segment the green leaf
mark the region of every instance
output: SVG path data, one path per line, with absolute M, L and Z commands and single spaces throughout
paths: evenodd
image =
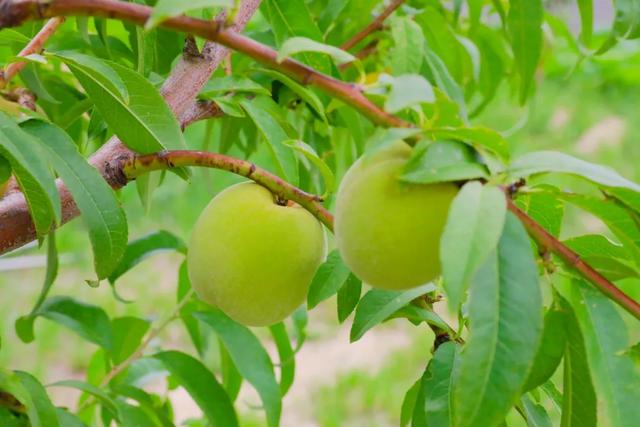
M 278 52 L 276 61 L 281 62 L 293 55 L 304 52 L 313 52 L 325 54 L 332 58 L 336 65 L 339 65 L 352 62 L 357 60 L 357 58 L 351 54 L 343 50 L 336 47 L 315 41 L 306 37 L 293 37 L 286 40 L 281 46 Z
M 37 138 L 47 150 L 47 154 L 54 167 L 71 193 L 89 230 L 89 234 L 94 254 L 94 264 L 98 279 L 106 278 L 114 269 L 124 253 L 128 231 L 125 214 L 118 201 L 113 190 L 104 180 L 100 173 L 81 156 L 76 145 L 65 132 L 53 125 L 45 122 L 32 120 L 22 124 L 22 128 L 28 133 Z
M 256 337 L 249 329 L 235 322 L 223 313 L 217 309 L 211 311 L 195 313 L 195 317 L 215 331 L 221 339 L 242 376 L 254 387 L 259 394 L 266 412 L 267 422 L 270 427 L 276 427 L 279 423 L 282 405 L 280 389 L 276 381 L 272 363 L 269 356 Z
M 552 306 L 545 314 L 543 330 L 541 341 L 537 350 L 533 365 L 528 375 L 523 391 L 529 391 L 543 384 L 550 379 L 559 365 L 564 354 L 567 340 L 566 331 L 567 313 L 563 310 Z
M 285 396 L 293 383 L 295 374 L 295 355 L 285 326 L 283 322 L 280 322 L 269 327 L 272 336 L 275 342 L 278 351 L 280 374 L 280 388 L 282 396 Z
M 634 426 L 640 418 L 640 406 L 636 403 L 640 401 L 640 375 L 627 351 L 629 344 L 629 339 L 626 325 L 613 303 L 590 285 L 582 281 L 576 281 L 571 288 L 570 301 L 584 338 L 586 352 L 597 395 L 604 402 L 605 412 L 611 426 Z
M 112 328 L 113 344 L 110 353 L 113 364 L 119 364 L 129 357 L 139 346 L 150 327 L 150 322 L 140 318 L 129 316 L 112 319 Z
M 150 30 L 157 26 L 167 19 L 178 16 L 193 10 L 214 7 L 233 7 L 233 0 L 158 0 L 154 8 L 145 25 L 145 30 Z
M 597 425 L 597 400 L 589 368 L 584 339 L 572 308 L 566 300 L 560 297 L 561 308 L 566 314 L 566 327 L 567 343 L 564 358 L 564 370 L 561 427 L 589 427 Z
M 35 318 L 34 315 L 42 305 L 46 299 L 49 292 L 57 276 L 59 264 L 58 256 L 55 238 L 55 232 L 52 231 L 48 236 L 47 253 L 47 265 L 44 282 L 37 300 L 33 308 L 29 314 L 21 317 L 16 320 L 15 325 L 16 333 L 23 342 L 27 343 L 31 342 L 35 339 L 34 335 L 33 326 Z
M 600 218 L 616 236 L 624 246 L 632 255 L 637 262 L 640 261 L 640 227 L 631 213 L 622 207 L 614 200 L 601 199 L 593 197 L 577 194 L 567 194 L 559 193 L 559 197 Z
M 61 427 L 87 427 L 77 416 L 61 408 L 55 408 L 59 423 Z
M 431 84 L 422 76 L 415 74 L 406 74 L 393 77 L 390 83 L 390 90 L 384 105 L 384 110 L 390 113 L 395 113 L 412 106 L 422 103 L 431 103 L 435 102 L 435 95 Z
M 438 141 L 430 143 L 422 140 L 414 149 L 411 157 L 407 162 L 400 180 L 414 183 L 425 184 L 482 178 L 488 178 L 487 168 L 474 160 L 475 152 L 470 146 L 456 141 Z
M 161 230 L 135 240 L 129 243 L 120 262 L 109 276 L 109 281 L 113 283 L 124 274 L 149 257 L 157 253 L 167 251 L 176 251 L 182 254 L 186 254 L 186 246 L 182 239 L 170 232 Z
M 402 140 L 421 134 L 423 130 L 411 128 L 378 128 L 369 138 L 366 142 L 366 146 L 365 155 L 370 156 L 377 152 L 385 149 L 399 140 Z
M 127 147 L 141 154 L 147 154 L 167 149 L 180 149 L 186 146 L 180 125 L 163 98 L 155 87 L 146 79 L 136 72 L 116 63 L 102 61 L 101 68 L 89 72 L 98 60 L 93 58 L 89 64 L 84 56 L 76 55 L 70 60 L 68 54 L 57 53 L 64 60 L 92 100 L 106 122 Z M 122 82 L 128 95 L 128 99 L 123 97 L 121 91 L 117 92 L 104 82 L 112 80 L 113 73 Z M 101 74 L 108 69 L 112 70 L 107 74 Z
M 26 45 L 31 41 L 29 37 L 26 36 L 19 31 L 8 28 L 3 28 L 0 32 L 0 46 L 18 44 Z
M 106 349 L 111 349 L 113 341 L 111 326 L 108 316 L 102 308 L 92 305 L 80 302 L 70 297 L 61 296 L 57 296 L 48 299 L 34 315 L 44 317 L 70 329 L 83 338 Z
M 244 92 L 262 94 L 267 96 L 271 95 L 270 91 L 263 86 L 247 77 L 230 75 L 230 76 L 215 77 L 208 81 L 202 89 L 199 94 L 200 97 L 211 99 L 216 96 L 219 96 L 231 92 L 235 93 L 240 92 L 240 93 Z
M 595 54 L 603 54 L 617 44 L 620 39 L 633 38 L 637 38 L 640 25 L 640 10 L 638 6 L 637 0 L 617 0 L 614 2 L 615 10 L 615 17 L 609 36 Z
M 337 309 L 338 319 L 340 323 L 343 323 L 346 319 L 353 311 L 355 309 L 360 298 L 362 287 L 362 281 L 353 274 L 351 272 L 345 282 L 338 291 L 337 298 Z
M 241 388 L 243 379 L 227 350 L 220 339 L 218 339 L 219 343 L 220 363 L 220 368 L 223 385 L 232 402 L 236 400 Z M 199 321 L 193 319 L 197 322 Z
M 390 54 L 391 70 L 393 75 L 411 74 L 415 74 L 419 73 L 423 62 L 423 56 L 419 53 L 423 52 L 425 45 L 424 35 L 420 26 L 408 17 L 402 17 L 391 20 L 391 36 L 394 46 Z
M 591 41 L 593 30 L 593 4 L 594 0 L 577 0 L 578 8 L 581 20 L 581 28 L 580 39 L 585 45 L 589 45 Z
M 62 380 L 48 385 L 48 387 L 70 387 L 87 393 L 97 398 L 105 409 L 107 409 L 116 420 L 120 420 L 120 416 L 116 402 L 103 390 L 92 384 L 83 381 L 75 380 Z
M 309 145 L 303 141 L 290 139 L 283 142 L 286 145 L 290 147 L 297 152 L 300 153 L 312 163 L 319 170 L 322 177 L 323 177 L 325 188 L 322 198 L 327 198 L 330 194 L 334 193 L 336 188 L 335 177 L 330 167 L 323 161 L 315 150 Z
M 528 427 L 552 427 L 553 425 L 551 420 L 545 408 L 540 404 L 535 402 L 527 395 L 523 395 L 521 399 L 522 405 L 527 419 L 527 423 Z
M 464 185 L 453 201 L 449 211 L 447 222 L 440 241 L 440 254 L 444 284 L 444 289 L 447 295 L 449 308 L 453 311 L 457 311 L 460 305 L 464 300 L 465 294 L 471 280 L 496 247 L 505 224 L 506 210 L 506 201 L 504 193 L 496 187 L 484 186 L 475 180 Z
M 354 342 L 358 340 L 370 329 L 385 320 L 392 314 L 415 299 L 436 289 L 435 285 L 429 283 L 406 291 L 390 291 L 375 289 L 368 291 L 359 302 L 357 306 L 353 323 L 350 334 L 350 341 Z
M 525 154 L 513 160 L 508 170 L 511 175 L 515 177 L 526 177 L 532 175 L 544 173 L 560 173 L 574 175 L 582 177 L 597 184 L 600 184 L 606 187 L 621 187 L 640 192 L 640 185 L 626 179 L 621 176 L 614 170 L 607 167 L 590 163 L 562 153 L 550 151 L 538 151 Z
M 460 128 L 450 127 L 427 129 L 425 131 L 427 135 L 431 136 L 434 140 L 449 139 L 458 140 L 468 144 L 475 148 L 481 152 L 487 150 L 495 154 L 503 160 L 509 160 L 509 147 L 507 142 L 501 134 L 491 129 L 479 126 L 465 127 Z
M 345 282 L 349 276 L 350 272 L 349 268 L 345 265 L 338 250 L 333 250 L 327 257 L 326 261 L 318 268 L 310 286 L 307 298 L 308 309 L 312 309 L 321 302 L 335 294 Z
M 510 36 L 516 65 L 520 79 L 520 103 L 524 105 L 530 90 L 541 54 L 542 46 L 542 27 L 544 11 L 541 0 L 510 0 L 510 5 L 507 20 L 507 28 Z
M 20 129 L 18 125 L 4 113 L 0 112 L 0 155 L 8 160 L 18 183 L 25 196 L 35 227 L 38 237 L 43 237 L 61 221 L 61 209 L 60 200 L 52 172 L 42 148 L 37 139 Z
M 446 95 L 458 105 L 460 115 L 465 122 L 467 119 L 467 110 L 463 91 L 449 71 L 446 65 L 436 52 L 432 51 L 429 47 L 425 47 L 424 52 L 424 58 L 428 67 L 429 67 L 435 83 Z
M 318 41 L 323 41 L 323 36 L 318 27 L 304 0 L 266 0 L 261 3 L 261 9 L 270 25 L 270 29 L 273 31 L 277 45 L 281 45 L 289 38 L 295 36 L 299 36 Z M 325 74 L 331 74 L 331 65 L 328 59 L 324 55 L 313 53 L 305 53 L 302 55 L 303 61 L 313 68 Z
M 401 408 L 400 423 L 400 427 L 406 427 L 412 419 L 417 399 L 421 390 L 422 378 L 421 378 L 413 384 L 406 393 L 403 400 Z
M 611 188 L 606 190 L 606 194 L 613 196 L 629 208 L 639 214 L 640 214 L 640 193 L 635 191 L 630 190 L 625 188 Z
M 416 325 L 423 321 L 430 325 L 436 326 L 436 327 L 445 331 L 451 335 L 455 335 L 455 331 L 452 331 L 449 325 L 437 314 L 431 309 L 423 308 L 413 305 L 405 305 L 388 318 L 396 318 L 401 317 L 406 318 Z
M 120 99 L 125 102 L 129 102 L 129 96 L 127 87 L 121 77 L 104 61 L 98 58 L 73 51 L 59 51 L 51 54 L 64 62 L 70 67 L 76 68 L 75 76 L 79 74 L 92 81 L 104 91 Z
M 498 247 L 481 268 L 472 283 L 469 300 L 469 313 L 470 335 L 460 355 L 460 366 L 453 394 L 453 426 L 496 425 L 502 421 L 519 397 L 521 389 L 533 364 L 542 330 L 542 305 L 537 268 L 526 231 L 513 214 L 509 213 Z
M 610 280 L 617 280 L 628 277 L 640 277 L 640 273 L 637 268 L 633 265 L 632 257 L 624 247 L 614 243 L 604 236 L 600 235 L 583 235 L 572 238 L 563 241 L 564 244 L 577 253 L 586 262 Z
M 292 150 L 283 143 L 290 139 L 286 132 L 278 122 L 269 112 L 270 107 L 273 102 L 270 98 L 264 97 L 257 97 L 251 100 L 244 100 L 239 103 L 242 107 L 255 123 L 257 127 L 264 137 L 278 167 L 278 174 L 287 181 L 295 185 L 298 180 L 298 167 L 296 159 Z
M 458 346 L 453 342 L 446 342 L 439 346 L 431 359 L 425 372 L 422 378 L 421 388 L 414 412 L 414 419 L 424 419 L 429 426 L 446 426 L 450 425 L 450 406 L 452 377 L 459 351 Z
M 321 118 L 326 121 L 326 118 L 324 106 L 322 102 L 314 92 L 300 84 L 294 81 L 294 80 L 283 74 L 274 70 L 264 69 L 260 69 L 259 72 L 269 76 L 281 82 L 295 93 L 315 111 L 316 111 Z
M 564 204 L 562 200 L 557 197 L 554 192 L 535 192 L 519 195 L 516 200 L 517 205 L 522 209 L 537 222 L 547 231 L 556 237 L 560 234 L 564 212 Z M 539 189 L 544 188 L 540 186 L 535 188 Z
M 20 382 L 26 394 L 27 399 L 21 401 L 27 408 L 27 412 L 32 426 L 36 427 L 40 426 L 45 427 L 56 427 L 59 425 L 56 410 L 44 388 L 37 379 L 27 372 L 16 371 L 14 375 Z M 2 384 L 0 379 L 0 389 L 3 389 Z
M 152 356 L 161 362 L 182 387 L 187 391 L 203 412 L 211 424 L 217 426 L 238 426 L 238 420 L 231 401 L 223 388 L 218 382 L 215 377 L 201 362 L 189 355 L 176 351 L 165 351 Z

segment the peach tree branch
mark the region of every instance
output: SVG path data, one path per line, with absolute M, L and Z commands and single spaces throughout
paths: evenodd
M 210 21 L 183 16 L 179 16 L 164 21 L 160 26 L 169 29 L 193 34 L 225 46 L 248 56 L 268 67 L 280 71 L 302 84 L 317 87 L 333 97 L 343 101 L 359 111 L 376 124 L 389 127 L 410 127 L 414 125 L 386 112 L 368 99 L 357 85 L 344 82 L 318 72 L 298 61 L 289 58 L 279 61 L 275 50 L 242 35 L 230 28 L 226 27 L 223 21 Z M 52 0 L 45 2 L 34 0 L 0 0 L 0 28 L 19 25 L 26 20 L 42 19 L 54 16 L 76 16 L 80 15 L 99 16 L 132 22 L 138 25 L 144 25 L 151 13 L 152 7 L 112 0 Z
M 269 67 L 280 71 L 303 84 L 314 86 L 351 106 L 378 125 L 390 127 L 412 127 L 412 124 L 386 112 L 369 100 L 356 85 L 343 82 L 321 73 L 293 59 L 278 61 L 276 51 L 227 28 L 219 21 L 213 22 L 181 16 L 169 19 L 161 25 L 165 28 L 194 34 L 220 44 L 244 54 Z M 19 25 L 28 19 L 42 19 L 57 16 L 91 15 L 129 21 L 143 26 L 150 14 L 151 8 L 136 4 L 110 0 L 49 0 L 45 2 L 34 0 L 0 0 L 0 28 Z M 572 251 L 545 230 L 524 212 L 520 210 L 511 202 L 509 207 L 525 224 L 532 238 L 559 257 L 636 318 L 640 319 L 640 304 L 631 299 L 584 261 L 577 262 Z M 108 182 L 110 178 L 126 179 L 121 170 L 104 170 Z M 0 200 L 0 220 L 5 221 L 7 210 Z M 17 233 L 23 244 L 33 239 L 35 235 L 25 241 L 24 235 L 20 228 Z M 31 223 L 24 197 L 22 203 L 27 215 L 26 226 Z M 115 159 L 111 156 L 103 160 L 107 166 Z M 26 225 L 9 222 L 9 227 Z M 0 244 L 0 253 L 6 248 Z M 128 157 L 135 157 L 128 151 Z M 0 238 L 5 230 L 0 230 Z M 110 184 L 114 185 L 113 179 Z
M 125 161 L 121 165 L 123 176 L 126 180 L 132 180 L 141 175 L 152 171 L 168 169 L 176 167 L 194 166 L 214 168 L 228 171 L 248 178 L 265 187 L 281 199 L 294 201 L 303 207 L 319 219 L 329 230 L 333 230 L 333 216 L 322 204 L 322 199 L 318 196 L 305 192 L 275 175 L 261 168 L 250 162 L 222 154 L 202 151 L 183 150 L 161 152 L 147 155 L 135 156 Z

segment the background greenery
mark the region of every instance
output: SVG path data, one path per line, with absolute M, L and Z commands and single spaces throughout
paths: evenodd
M 577 58 L 563 39 L 546 40 L 554 45 L 553 55 L 545 57 L 544 83 L 538 86 L 533 101 L 526 107 L 519 107 L 510 88 L 503 86 L 491 106 L 482 113 L 477 121 L 506 132 L 514 154 L 532 150 L 553 149 L 613 167 L 630 179 L 640 182 L 640 122 L 637 118 L 637 101 L 640 97 L 640 44 L 636 41 L 623 42 L 605 55 L 581 63 L 576 67 Z M 348 326 L 336 324 L 334 301 L 310 312 L 309 339 L 298 358 L 297 377 L 293 390 L 285 399 L 283 425 L 359 426 L 374 425 L 397 425 L 404 393 L 420 374 L 430 354 L 431 333 L 424 325 L 416 329 L 403 320 L 390 321 L 356 344 L 348 345 Z M 0 303 L 0 365 L 30 371 L 46 383 L 60 379 L 83 378 L 95 347 L 54 323 L 41 320 L 36 322 L 37 341 L 25 345 L 15 335 L 13 323 L 37 297 L 45 265 L 44 253 L 31 245 L 0 259 L 0 287 L 3 291 Z M 160 318 L 174 306 L 177 272 L 183 257 L 170 253 L 154 256 L 119 280 L 117 286 L 118 294 L 136 304 L 124 304 L 113 298 L 111 288 L 104 282 L 99 289 L 91 288 L 83 281 L 93 276 L 90 251 L 78 252 L 77 247 L 89 247 L 86 231 L 79 221 L 75 221 L 57 233 L 62 268 L 52 294 L 72 294 L 82 301 L 101 306 L 113 317 L 127 315 Z M 168 173 L 165 185 L 156 191 L 149 212 L 141 210 L 135 186 L 126 187 L 121 193 L 127 213 L 131 239 L 165 228 L 186 239 L 199 212 L 216 192 L 238 178 L 228 173 L 212 170 L 195 170 L 195 174 L 204 176 L 187 184 Z M 564 237 L 587 232 L 607 233 L 606 228 L 595 217 L 569 210 L 565 218 Z M 247 424 L 261 425 L 262 415 L 251 408 L 259 402 L 246 386 L 240 399 L 242 416 Z M 158 339 L 165 349 L 183 349 L 189 347 L 178 323 L 165 330 Z M 186 395 L 175 392 L 176 413 L 184 418 L 199 412 Z M 198 123 L 185 132 L 191 148 L 205 140 L 207 123 Z M 70 404 L 78 395 L 66 389 L 52 389 L 51 393 L 56 404 Z M 631 327 L 632 343 L 640 339 L 640 331 Z M 637 279 L 629 279 L 623 285 L 628 291 Z M 565 179 L 567 185 L 577 185 L 571 179 Z M 557 418 L 559 412 L 551 410 L 552 417 Z M 512 416 L 509 421 L 521 422 Z

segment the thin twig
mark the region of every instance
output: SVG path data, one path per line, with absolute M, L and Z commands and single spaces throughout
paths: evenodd
M 65 17 L 55 17 L 50 19 L 20 52 L 17 56 L 21 57 L 25 57 L 32 54 L 41 52 L 45 43 L 55 32 L 60 25 L 65 21 Z M 10 63 L 0 75 L 0 89 L 4 88 L 14 76 L 26 66 L 27 61 L 21 61 Z
M 361 41 L 371 34 L 382 29 L 383 27 L 383 23 L 405 0 L 393 0 L 381 14 L 379 15 L 368 25 L 341 46 L 341 49 L 345 50 L 349 50 Z
M 221 154 L 202 151 L 177 150 L 175 151 L 168 151 L 135 157 L 126 161 L 121 167 L 125 177 L 130 180 L 151 171 L 169 169 L 177 167 L 194 166 L 207 167 L 225 170 L 246 177 L 267 188 L 275 195 L 285 200 L 291 200 L 297 203 L 314 215 L 331 230 L 333 229 L 333 216 L 322 204 L 322 199 L 318 196 L 307 193 L 282 179 L 250 162 Z
M 112 379 L 122 372 L 135 361 L 141 358 L 144 354 L 144 352 L 149 345 L 172 321 L 178 317 L 181 310 L 186 304 L 194 293 L 193 289 L 190 289 L 183 297 L 175 307 L 173 311 L 168 315 L 156 326 L 151 329 L 145 338 L 129 357 L 113 367 L 105 376 L 100 383 L 100 387 L 104 387 L 108 385 Z
M 614 284 L 603 276 L 587 263 L 576 253 L 557 239 L 526 213 L 522 210 L 508 197 L 507 202 L 508 209 L 516 215 L 521 221 L 527 230 L 530 236 L 536 241 L 543 251 L 549 251 L 554 253 L 566 263 L 571 268 L 577 271 L 600 291 L 636 318 L 640 320 L 640 304 L 626 294 Z
M 377 46 L 379 42 L 378 40 L 374 40 L 369 43 L 356 53 L 355 56 L 357 59 L 361 61 L 369 56 L 373 54 L 377 51 Z M 355 61 L 350 61 L 352 62 L 348 62 L 338 65 L 338 69 L 342 71 L 347 68 L 353 65 Z

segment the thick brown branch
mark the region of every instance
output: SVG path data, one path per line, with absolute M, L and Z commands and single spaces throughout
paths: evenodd
M 640 320 L 640 304 L 627 295 L 587 263 L 575 252 L 561 242 L 548 232 L 525 212 L 515 205 L 511 199 L 507 197 L 508 209 L 516 215 L 521 221 L 527 230 L 529 234 L 538 244 L 542 250 L 546 250 L 555 254 L 560 258 L 571 268 L 577 271 L 605 295 L 617 303 L 623 308 L 635 317 Z
M 350 49 L 371 34 L 382 29 L 384 21 L 402 4 L 404 0 L 393 0 L 381 14 L 375 18 L 372 22 L 359 32 L 341 46 L 341 49 L 346 50 Z
M 280 71 L 302 84 L 315 86 L 333 97 L 341 100 L 355 108 L 376 124 L 391 127 L 411 127 L 411 124 L 386 112 L 365 97 L 358 86 L 340 81 L 317 71 L 293 59 L 288 59 L 278 62 L 277 51 L 241 35 L 232 29 L 226 29 L 220 21 L 212 22 L 183 16 L 169 19 L 162 23 L 163 27 L 200 36 L 247 55 L 266 66 Z M 4 26 L 18 25 L 28 19 L 39 19 L 55 16 L 71 16 L 82 15 L 101 16 L 129 21 L 142 26 L 151 14 L 151 8 L 136 4 L 110 0 L 52 0 L 46 3 L 41 3 L 36 0 L 0 0 L 0 10 L 7 10 L 7 17 L 0 17 L 0 29 Z
M 24 57 L 32 54 L 41 52 L 45 43 L 55 32 L 60 25 L 65 21 L 65 17 L 55 17 L 50 19 L 22 50 L 18 55 L 20 57 Z M 11 79 L 21 70 L 26 66 L 27 62 L 24 61 L 10 63 L 0 75 L 0 89 L 6 86 Z M 0 12 L 5 9 L 0 8 Z

